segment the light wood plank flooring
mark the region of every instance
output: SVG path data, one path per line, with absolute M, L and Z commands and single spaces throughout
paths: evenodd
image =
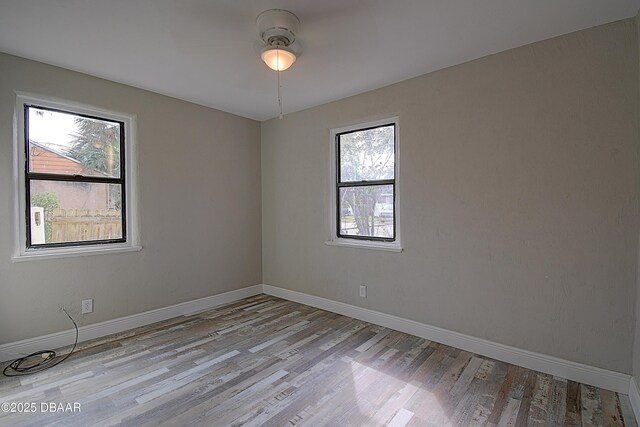
M 192 425 L 215 426 L 373 426 L 558 425 L 612 426 L 635 425 L 627 396 L 536 372 L 357 320 L 273 297 L 260 295 L 190 316 L 181 317 L 85 344 L 64 363 L 44 372 L 30 376 L 0 379 L 0 402 L 36 402 L 37 413 L 0 413 L 0 426 L 78 425 L 173 426 Z M 42 402 L 80 404 L 80 412 L 40 412 Z

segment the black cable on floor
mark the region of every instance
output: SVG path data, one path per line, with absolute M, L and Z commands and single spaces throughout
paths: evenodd
M 74 351 L 78 342 L 79 334 L 78 327 L 76 323 L 67 311 L 64 308 L 62 309 L 72 322 L 75 328 L 76 334 L 75 341 L 71 350 L 65 357 L 55 362 L 53 362 L 56 356 L 55 351 L 51 350 L 38 351 L 12 361 L 3 371 L 3 375 L 8 377 L 28 375 L 40 372 L 53 367 L 61 363 L 69 357 Z M 29 362 L 33 362 L 33 359 L 43 359 L 34 364 L 30 364 Z

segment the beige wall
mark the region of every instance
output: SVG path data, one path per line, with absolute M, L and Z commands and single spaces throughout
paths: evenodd
M 78 313 L 82 299 L 95 298 L 94 314 L 76 316 L 79 324 L 85 325 L 261 283 L 261 209 L 259 124 L 251 120 L 108 81 L 0 53 L 0 243 L 0 344 L 33 337 L 69 328 L 69 320 L 58 311 L 58 305 L 70 306 Z M 16 263 L 11 262 L 14 221 L 12 175 L 12 119 L 15 102 L 14 90 L 56 97 L 137 115 L 140 222 L 143 250 L 138 252 Z
M 639 186 L 637 109 L 638 61 L 634 20 L 628 19 L 497 54 L 367 93 L 262 123 L 263 277 L 265 283 L 365 307 L 490 340 L 620 372 L 630 373 L 634 328 L 634 307 L 638 236 L 638 202 Z M 401 216 L 404 252 L 396 253 L 328 246 L 329 134 L 331 128 L 396 115 L 400 117 L 401 172 L 400 176 Z M 358 284 L 369 286 L 368 299 L 358 298 Z

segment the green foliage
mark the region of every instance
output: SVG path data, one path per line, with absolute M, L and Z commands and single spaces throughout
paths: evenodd
M 78 131 L 74 138 L 68 155 L 82 163 L 85 167 L 99 171 L 111 176 L 118 176 L 117 172 L 120 167 L 120 126 L 116 123 L 109 122 L 81 117 L 77 117 L 75 121 Z
M 75 122 L 78 131 L 74 138 L 68 155 L 77 160 L 90 171 L 83 172 L 88 175 L 92 175 L 91 170 L 101 172 L 109 176 L 119 177 L 120 163 L 120 125 L 116 123 L 82 117 L 76 117 Z M 118 186 L 109 185 L 109 209 L 119 209 L 121 204 L 121 190 Z
M 61 206 L 60 205 L 57 194 L 48 192 L 46 193 L 41 193 L 32 195 L 31 200 L 31 205 L 37 207 L 41 207 L 44 209 L 45 231 L 45 242 L 50 242 L 52 238 L 52 231 L 53 211 Z
M 340 136 L 341 177 L 343 181 L 377 180 L 384 179 L 392 179 L 394 175 L 394 126 L 386 126 L 344 134 Z

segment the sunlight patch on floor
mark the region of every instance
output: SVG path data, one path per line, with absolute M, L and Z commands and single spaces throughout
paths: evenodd
M 421 399 L 420 412 L 429 414 L 429 423 L 442 426 L 451 424 L 436 396 L 421 389 L 419 385 L 410 382 L 408 383 L 376 369 L 346 357 L 341 359 L 350 365 L 352 373 L 353 387 L 358 408 L 362 414 L 366 414 L 374 425 L 385 425 L 399 427 L 407 425 L 412 419 L 414 414 L 411 410 L 404 407 L 418 391 L 422 393 Z M 391 395 L 382 395 L 391 387 L 398 390 Z M 372 407 L 379 408 L 372 412 Z

